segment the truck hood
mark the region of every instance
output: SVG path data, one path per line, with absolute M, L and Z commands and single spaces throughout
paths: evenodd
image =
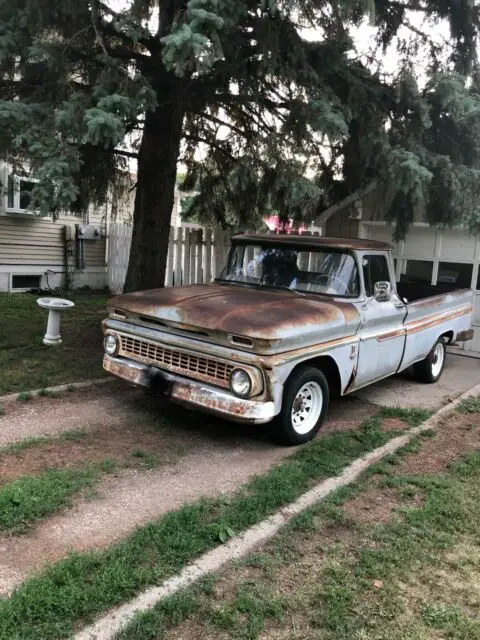
M 209 333 L 217 332 L 247 337 L 261 342 L 268 352 L 276 352 L 274 345 L 281 346 L 281 351 L 297 348 L 355 334 L 360 322 L 360 315 L 353 304 L 330 300 L 316 296 L 303 296 L 287 291 L 218 284 L 156 289 L 114 297 L 108 304 L 109 309 L 118 309 L 130 316 L 138 316 L 176 325 L 185 330 L 199 328 Z

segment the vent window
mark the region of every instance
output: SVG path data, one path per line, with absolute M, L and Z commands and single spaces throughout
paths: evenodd
M 41 275 L 36 275 L 28 274 L 24 275 L 16 274 L 11 276 L 11 290 L 16 291 L 20 290 L 21 291 L 33 289 L 41 289 Z

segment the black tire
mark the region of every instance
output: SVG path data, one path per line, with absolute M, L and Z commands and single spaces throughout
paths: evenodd
M 439 338 L 426 358 L 414 365 L 414 376 L 418 381 L 429 384 L 436 383 L 440 378 L 444 369 L 446 358 L 446 346 L 444 338 Z M 438 368 L 439 348 L 443 352 L 441 365 L 439 369 Z
M 303 444 L 313 439 L 319 430 L 324 420 L 329 404 L 329 386 L 325 375 L 319 370 L 310 366 L 304 366 L 293 372 L 285 384 L 281 412 L 273 424 L 275 439 L 282 444 L 292 446 Z M 303 434 L 301 426 L 294 427 L 294 418 L 292 414 L 294 403 L 299 401 L 297 396 L 304 386 L 312 384 L 311 398 L 316 397 L 321 393 L 321 403 L 318 418 L 309 429 L 307 420 L 315 419 L 308 417 L 308 410 L 299 405 L 298 412 L 307 412 L 305 426 L 308 430 Z M 304 398 L 308 401 L 308 391 Z M 319 410 L 317 406 L 315 413 Z

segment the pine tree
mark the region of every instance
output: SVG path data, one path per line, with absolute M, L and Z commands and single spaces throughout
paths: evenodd
M 0 153 L 14 165 L 27 161 L 38 181 L 31 206 L 47 214 L 66 209 L 81 212 L 89 202 L 101 203 L 130 156 L 138 156 L 132 248 L 125 289 L 155 288 L 163 283 L 178 161 L 187 165 L 184 189 L 196 189 L 197 195 L 189 200 L 189 215 L 241 229 L 256 224 L 271 210 L 286 218 L 311 219 L 328 204 L 376 178 L 386 186 L 389 218 L 396 221 L 398 235 L 404 234 L 417 206 L 424 207 L 429 222 L 447 224 L 461 221 L 474 230 L 480 229 L 480 104 L 475 44 L 478 34 L 479 10 L 470 0 L 218 0 L 128 0 L 115 4 L 100 0 L 4 0 L 0 4 Z M 376 57 L 398 37 L 400 75 L 390 80 L 356 57 L 350 30 L 368 18 L 377 28 Z M 416 12 L 433 21 L 447 20 L 452 34 L 448 46 L 440 47 L 433 37 L 411 24 Z M 418 89 L 411 63 L 419 50 L 426 51 L 428 82 Z M 305 28 L 315 29 L 316 41 L 303 37 Z

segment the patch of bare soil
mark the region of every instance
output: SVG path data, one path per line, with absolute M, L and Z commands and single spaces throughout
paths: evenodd
M 398 418 L 382 418 L 382 425 L 381 430 L 385 432 L 398 431 L 404 430 L 408 428 L 405 422 L 404 422 Z
M 132 400 L 139 392 L 133 388 L 115 382 L 105 385 L 95 386 L 70 392 L 63 392 L 57 397 L 45 397 L 37 396 L 28 401 L 22 401 L 16 400 L 5 403 L 5 414 L 0 417 L 0 447 L 27 438 L 57 434 L 63 431 L 95 425 L 100 421 L 105 425 L 116 425 L 123 421 L 127 415 L 133 416 L 131 408 Z
M 449 464 L 458 460 L 461 455 L 474 450 L 480 449 L 480 414 L 466 414 L 454 413 L 439 424 L 436 431 L 436 437 L 423 440 L 421 450 L 403 458 L 395 473 L 399 475 L 431 474 L 436 473 L 446 468 Z
M 404 457 L 394 470 L 396 476 L 432 474 L 440 472 L 453 462 L 469 451 L 480 449 L 480 419 L 476 414 L 467 415 L 454 413 L 439 424 L 435 437 L 422 440 L 421 449 Z M 359 523 L 367 523 L 385 522 L 390 520 L 395 509 L 399 507 L 410 507 L 422 504 L 422 497 L 418 495 L 414 496 L 411 501 L 407 501 L 396 489 L 382 488 L 375 486 L 380 477 L 376 476 L 372 478 L 372 487 L 347 501 L 343 507 L 349 517 Z
M 195 621 L 188 619 L 183 623 L 174 629 L 172 629 L 167 635 L 170 640 L 228 640 L 232 637 L 225 632 L 207 627 L 199 620 Z
M 370 490 L 362 493 L 347 501 L 343 507 L 347 517 L 360 523 L 369 524 L 388 522 L 392 515 L 392 511 L 401 505 L 405 506 L 405 502 L 401 500 L 399 493 L 396 489 L 384 488 L 373 488 Z
M 100 462 L 106 459 L 114 461 L 121 466 L 136 467 L 143 467 L 147 464 L 156 465 L 172 463 L 188 449 L 188 443 L 175 441 L 165 437 L 165 433 L 155 429 L 149 422 L 138 422 L 132 426 L 129 421 L 114 426 L 101 423 L 84 432 L 80 431 L 76 436 L 73 431 L 70 438 L 57 437 L 53 442 L 38 444 L 13 452 L 0 452 L 0 486 L 22 475 L 36 475 L 48 468 L 78 468 L 90 463 Z
M 327 418 L 319 433 L 319 437 L 332 433 L 357 429 L 360 425 L 362 421 L 378 413 L 378 407 L 372 404 L 351 396 L 345 396 L 345 397 L 333 399 L 328 412 Z

